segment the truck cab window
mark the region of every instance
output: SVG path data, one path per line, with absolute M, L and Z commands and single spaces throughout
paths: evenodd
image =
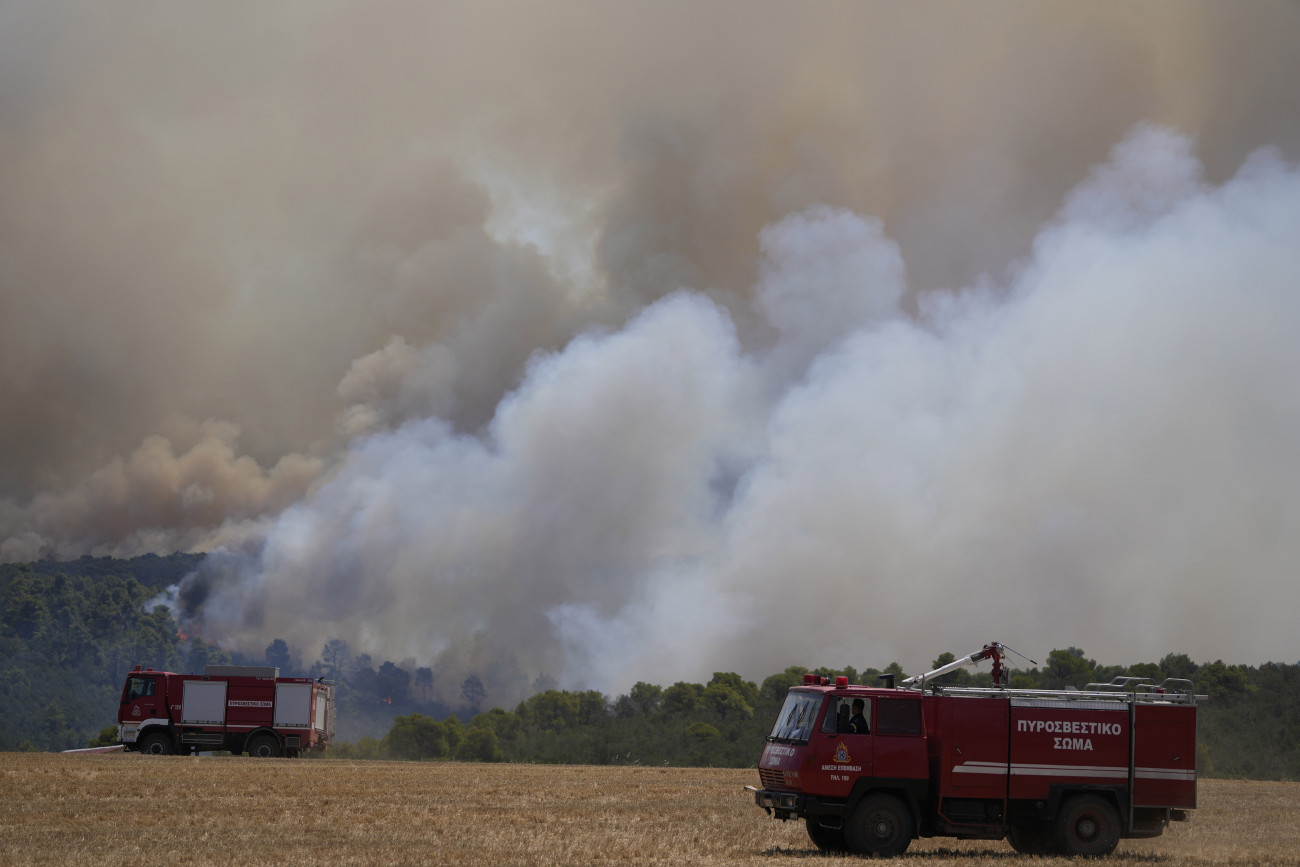
M 154 679 L 138 678 L 132 678 L 130 679 L 126 698 L 128 701 L 143 697 L 149 697 L 154 695 L 155 683 Z
M 896 699 L 882 699 L 878 703 L 877 733 L 883 735 L 922 735 L 921 701 Z
M 869 734 L 867 721 L 870 713 L 870 700 L 858 697 L 844 696 L 833 696 L 829 699 L 832 703 L 823 720 L 822 733 L 854 734 Z

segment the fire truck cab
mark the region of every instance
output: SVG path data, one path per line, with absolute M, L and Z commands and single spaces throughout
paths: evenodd
M 898 688 L 860 686 L 808 675 L 804 684 L 792 687 L 769 735 L 759 763 L 760 789 L 752 789 L 757 804 L 779 819 L 804 819 L 811 839 L 820 849 L 888 857 L 903 852 L 915 837 L 1007 838 L 1016 851 L 1035 854 L 1102 855 L 1112 851 L 1121 837 L 1154 837 L 1196 805 L 1196 696 L 1190 682 L 1170 679 L 1158 685 L 1136 678 L 1120 678 L 1109 684 L 1090 684 L 1083 690 L 1013 690 L 1000 685 L 984 688 L 926 687 L 931 671 Z M 993 644 L 953 665 L 995 657 L 995 684 L 999 684 L 1001 645 Z

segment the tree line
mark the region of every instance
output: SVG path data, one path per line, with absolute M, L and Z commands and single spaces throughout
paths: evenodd
M 124 675 L 135 665 L 182 672 L 201 672 L 206 664 L 272 664 L 287 676 L 325 677 L 336 682 L 339 742 L 330 756 L 391 759 L 742 767 L 755 766 L 765 737 L 789 687 L 810 673 L 873 685 L 880 674 L 908 675 L 896 661 L 880 669 L 790 667 L 757 683 L 732 672 L 716 672 L 707 683 L 635 684 L 624 694 L 610 697 L 595 691 L 563 691 L 539 682 L 537 692 L 511 709 L 483 707 L 485 688 L 477 674 L 440 691 L 453 700 L 437 698 L 433 670 L 409 662 L 377 661 L 335 638 L 325 642 L 310 665 L 282 639 L 274 639 L 257 658 L 228 651 L 199 638 L 180 635 L 169 611 L 156 603 L 159 592 L 196 566 L 201 554 L 119 560 L 89 557 L 70 562 L 0 565 L 0 751 L 70 749 L 101 741 L 114 719 Z M 1043 665 L 1009 671 L 1012 688 L 1059 688 L 1107 681 L 1117 675 L 1189 679 L 1208 699 L 1198 711 L 1199 770 L 1205 776 L 1300 780 L 1300 664 L 1268 663 L 1256 666 L 1193 662 L 1186 654 L 1170 653 L 1157 662 L 1102 666 L 1072 646 L 1050 651 Z M 941 679 L 952 684 L 990 684 L 989 673 L 959 670 Z M 946 652 L 931 663 L 936 668 L 955 659 Z
M 333 754 L 356 758 L 735 767 L 755 767 L 765 739 L 790 686 L 800 683 L 807 672 L 827 677 L 846 676 L 851 683 L 874 684 L 881 673 L 901 679 L 908 675 L 896 662 L 883 669 L 791 667 L 756 684 L 730 672 L 717 672 L 707 684 L 678 682 L 668 687 L 639 682 L 628 693 L 611 699 L 597 692 L 544 691 L 521 702 L 512 711 L 494 708 L 462 722 L 455 715 L 439 720 L 419 712 L 398 716 L 383 738 L 368 737 L 340 745 Z M 1010 686 L 1025 689 L 1058 689 L 1108 681 L 1119 675 L 1192 680 L 1198 693 L 1208 697 L 1198 711 L 1198 768 L 1203 777 L 1300 780 L 1300 665 L 1269 663 L 1256 667 L 1224 664 L 1221 660 L 1199 666 L 1184 654 L 1169 654 L 1156 663 L 1104 667 L 1074 647 L 1050 651 L 1044 666 L 1012 671 Z M 938 679 L 950 685 L 991 686 L 990 674 L 960 670 Z M 931 663 L 932 670 L 954 660 L 953 653 L 943 653 Z

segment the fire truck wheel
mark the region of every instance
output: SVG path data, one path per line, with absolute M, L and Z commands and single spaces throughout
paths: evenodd
M 1009 843 L 1016 852 L 1028 855 L 1042 855 L 1051 854 L 1053 850 L 1050 825 L 1044 821 L 1025 819 L 1013 823 L 1008 829 L 1007 839 Z
M 851 849 L 858 854 L 879 857 L 889 857 L 900 854 L 908 848 L 913 834 L 912 816 L 906 806 L 896 797 L 884 794 L 866 796 L 851 813 L 845 826 L 845 837 Z
M 809 817 L 806 821 L 807 832 L 812 842 L 818 849 L 828 852 L 845 852 L 849 849 L 843 828 L 828 828 L 819 824 L 816 818 Z
M 164 732 L 151 732 L 140 740 L 138 748 L 141 753 L 155 755 L 170 755 L 174 753 L 174 747 L 170 736 Z
M 278 740 L 270 735 L 264 734 L 256 737 L 249 741 L 247 749 L 251 757 L 265 758 L 280 757 L 282 753 L 282 749 Z
M 1120 832 L 1119 818 L 1115 810 L 1107 800 L 1095 795 L 1078 795 L 1068 800 L 1058 813 L 1054 827 L 1056 844 L 1061 854 L 1069 856 L 1079 855 L 1092 857 L 1108 855 L 1116 848 Z

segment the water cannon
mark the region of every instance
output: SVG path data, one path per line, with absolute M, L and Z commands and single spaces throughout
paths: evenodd
M 991 675 L 995 686 L 1004 686 L 1002 660 L 1005 652 L 1009 651 L 1037 666 L 1037 663 L 999 642 L 990 642 L 980 650 L 935 669 L 903 680 L 901 685 L 908 687 L 924 688 L 925 682 L 987 659 L 992 659 Z

